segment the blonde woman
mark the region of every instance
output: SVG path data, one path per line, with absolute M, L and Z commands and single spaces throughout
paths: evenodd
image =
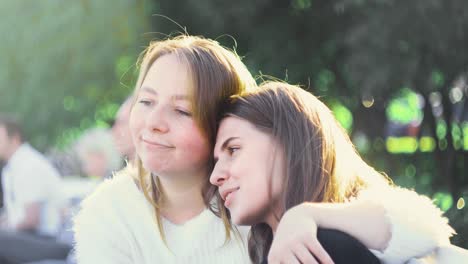
M 248 263 L 248 254 L 241 237 L 233 230 L 224 207 L 216 192 L 216 187 L 209 184 L 209 175 L 213 166 L 212 155 L 216 130 L 216 116 L 221 103 L 230 96 L 241 92 L 256 85 L 251 75 L 236 54 L 220 46 L 217 42 L 199 37 L 181 36 L 170 39 L 151 43 L 142 58 L 140 73 L 133 96 L 134 100 L 130 116 L 130 131 L 136 151 L 135 161 L 111 180 L 106 181 L 83 203 L 81 212 L 76 219 L 76 248 L 78 263 L 139 263 Z

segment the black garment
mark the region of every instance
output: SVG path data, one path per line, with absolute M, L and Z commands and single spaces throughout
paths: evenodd
M 71 246 L 56 241 L 55 238 L 41 236 L 29 233 L 0 230 L 0 264 L 12 264 L 36 261 L 47 259 L 65 260 L 71 248 Z
M 343 232 L 335 230 L 327 229 L 323 229 L 319 228 L 317 233 L 317 237 L 319 241 L 323 247 L 331 257 L 335 264 L 379 264 L 380 260 L 371 252 L 359 241 L 353 237 Z M 267 260 L 265 260 L 261 263 L 267 264 Z

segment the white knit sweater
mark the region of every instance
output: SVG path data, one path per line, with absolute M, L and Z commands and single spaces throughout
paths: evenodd
M 225 245 L 225 230 L 223 222 L 209 210 L 205 210 L 201 214 L 181 225 L 176 225 L 164 220 L 163 224 L 167 245 L 165 245 L 158 231 L 156 219 L 151 206 L 137 187 L 132 178 L 125 175 L 120 175 L 101 184 L 96 191 L 83 202 L 81 211 L 75 219 L 75 232 L 77 260 L 79 264 L 130 264 L 187 263 L 213 264 L 224 263 L 230 264 L 249 263 L 249 259 L 246 246 L 246 230 L 240 230 L 241 237 L 231 234 L 232 239 Z
M 224 246 L 225 234 L 223 222 L 207 209 L 198 216 L 182 225 L 175 225 L 163 219 L 163 223 L 167 246 L 164 243 L 158 231 L 155 217 L 151 206 L 129 175 L 120 175 L 104 182 L 83 202 L 81 211 L 75 219 L 75 232 L 77 260 L 79 264 L 121 264 L 188 263 L 250 263 L 246 245 L 247 229 L 241 229 L 241 239 L 232 234 L 233 239 Z M 373 252 L 385 263 L 403 263 L 411 258 L 428 255 L 440 245 L 447 243 L 452 231 L 438 209 L 426 198 L 418 195 L 412 191 L 401 189 L 394 189 L 389 192 L 398 192 L 390 195 L 381 193 L 364 192 L 358 199 L 370 199 L 384 205 L 388 218 L 392 225 L 392 237 L 385 252 Z

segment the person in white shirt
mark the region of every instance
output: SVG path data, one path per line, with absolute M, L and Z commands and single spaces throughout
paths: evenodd
M 6 162 L 2 172 L 3 199 L 4 205 L 2 212 L 0 226 L 0 260 L 10 263 L 19 263 L 52 257 L 63 258 L 69 250 L 69 246 L 55 245 L 54 236 L 59 229 L 60 221 L 59 208 L 60 204 L 59 195 L 60 178 L 59 174 L 46 158 L 25 141 L 19 124 L 14 118 L 4 115 L 0 115 L 0 159 Z

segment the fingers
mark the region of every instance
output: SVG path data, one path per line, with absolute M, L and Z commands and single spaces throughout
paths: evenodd
M 280 257 L 282 258 L 268 258 L 268 264 L 301 264 L 304 262 L 300 262 L 292 252 L 290 252 L 287 254 Z M 319 264 L 316 261 L 314 264 L 316 263 Z
M 320 252 L 322 249 L 323 251 L 321 254 L 325 253 L 325 258 L 322 256 L 322 259 L 314 255 L 314 253 L 310 250 L 303 244 L 297 244 L 296 246 L 292 247 L 288 251 L 276 256 L 269 255 L 268 260 L 268 264 L 280 264 L 278 263 L 285 264 L 320 264 L 318 263 L 327 264 L 333 264 L 331 257 L 327 263 L 326 257 L 328 255 L 318 242 L 317 244 L 319 247 L 315 246 L 314 249 L 315 252 Z M 325 259 L 323 263 L 322 260 Z
M 294 248 L 293 252 L 297 259 L 303 264 L 318 264 L 317 260 L 316 260 L 311 252 L 311 251 L 308 250 L 305 245 L 301 244 L 299 245 L 298 245 Z
M 321 264 L 335 264 L 329 255 L 322 246 L 318 240 L 306 240 L 305 243 L 306 247 Z
M 290 264 L 288 263 L 295 264 L 300 264 L 302 263 L 298 261 L 300 260 L 297 260 L 295 256 L 291 254 L 291 255 L 287 256 L 289 257 L 283 259 L 280 263 L 283 264 Z

